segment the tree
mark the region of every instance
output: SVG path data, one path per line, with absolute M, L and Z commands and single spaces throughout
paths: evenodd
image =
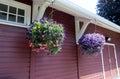
M 120 25 L 120 0 L 99 0 L 97 6 L 97 14 L 113 22 L 118 25 Z

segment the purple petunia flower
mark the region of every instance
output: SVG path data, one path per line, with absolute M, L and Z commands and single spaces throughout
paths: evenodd
M 90 34 L 85 34 L 85 35 L 80 38 L 82 39 L 79 39 L 79 44 L 81 47 L 83 52 L 87 54 L 89 54 L 100 53 L 102 48 L 103 48 L 105 41 L 105 37 L 102 35 L 98 33 L 94 33 Z

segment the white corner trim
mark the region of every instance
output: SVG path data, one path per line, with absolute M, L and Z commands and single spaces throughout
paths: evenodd
M 117 55 L 116 48 L 114 44 L 113 48 L 114 46 L 114 51 L 116 63 L 117 72 L 118 78 L 120 76 L 118 64 Z
M 104 63 L 103 52 L 101 52 L 101 57 L 102 65 L 103 75 L 103 79 L 107 79 L 105 77 L 105 70 Z
M 33 0 L 33 4 L 32 17 L 32 23 L 35 19 L 36 20 L 37 17 L 39 4 L 36 4 L 35 0 L 34 2 Z
M 27 26 L 31 23 L 31 6 L 28 6 L 26 10 L 25 22 Z
M 77 45 L 80 38 L 81 38 L 85 31 L 87 27 L 91 21 L 91 20 L 88 19 L 75 17 L 75 26 L 76 38 L 76 43 Z M 80 28 L 80 21 L 84 22 L 83 23 L 81 30 Z

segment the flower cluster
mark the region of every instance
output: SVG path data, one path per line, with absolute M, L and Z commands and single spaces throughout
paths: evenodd
M 105 41 L 105 37 L 102 35 L 98 33 L 93 33 L 91 34 L 86 34 L 81 37 L 81 39 L 79 39 L 79 45 L 81 46 L 83 53 L 89 54 L 90 55 L 96 53 L 100 53 L 104 45 Z
M 32 50 L 36 52 L 40 52 L 42 50 L 48 54 L 57 54 L 58 52 L 61 48 L 61 46 L 63 42 L 64 38 L 64 34 L 63 25 L 58 23 L 57 22 L 52 20 L 53 19 L 44 18 L 39 21 L 34 21 L 30 28 L 28 30 L 28 35 L 30 42 L 30 47 L 32 47 Z

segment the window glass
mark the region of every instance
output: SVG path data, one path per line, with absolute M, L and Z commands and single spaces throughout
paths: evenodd
M 9 14 L 8 20 L 11 21 L 17 22 L 16 21 L 16 16 L 11 14 Z
M 24 23 L 24 17 L 22 17 L 18 16 L 18 18 L 17 22 L 22 23 Z
M 8 6 L 0 3 L 0 11 L 3 11 L 7 12 Z
M 16 14 L 16 10 L 18 10 L 14 7 L 10 6 L 9 8 L 9 12 L 15 14 Z
M 20 15 L 24 16 L 25 11 L 21 9 L 18 9 L 18 15 Z
M 0 19 L 6 20 L 7 18 L 7 13 L 4 13 L 0 12 Z

